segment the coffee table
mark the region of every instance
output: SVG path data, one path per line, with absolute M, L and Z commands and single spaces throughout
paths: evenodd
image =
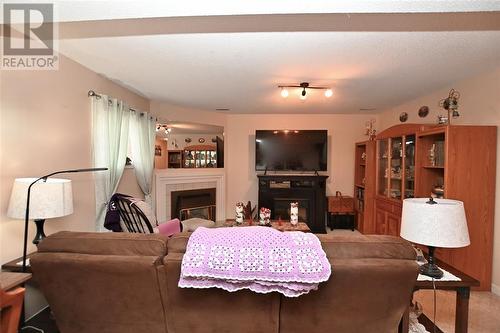
M 292 226 L 290 222 L 288 221 L 271 220 L 271 227 L 277 230 L 282 231 L 291 231 L 312 232 L 308 226 L 305 222 L 298 222 L 297 226 Z M 241 225 L 237 225 L 234 219 L 227 219 L 226 221 L 216 225 L 222 227 L 250 226 L 257 226 L 261 225 L 257 222 L 250 223 L 247 219 Z

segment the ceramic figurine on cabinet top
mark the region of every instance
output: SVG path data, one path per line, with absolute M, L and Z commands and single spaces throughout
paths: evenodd
M 236 224 L 242 224 L 244 221 L 244 204 L 241 202 L 237 202 L 235 207 L 235 211 L 236 215 L 235 216 L 235 220 Z
M 269 225 L 270 223 L 271 210 L 267 208 L 263 207 L 261 207 L 259 213 L 259 221 L 260 225 Z
M 290 222 L 292 226 L 296 226 L 298 223 L 298 211 L 299 207 L 298 206 L 298 202 L 294 202 L 290 203 Z

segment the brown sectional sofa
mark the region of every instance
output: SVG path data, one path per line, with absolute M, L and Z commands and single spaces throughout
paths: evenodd
M 58 232 L 42 241 L 36 254 L 30 259 L 33 273 L 52 309 L 61 333 L 169 333 L 226 332 L 237 333 L 372 332 L 397 332 L 398 324 L 408 304 L 417 274 L 414 252 L 410 244 L 401 239 L 389 236 L 345 236 L 339 237 L 319 235 L 324 249 L 332 263 L 332 275 L 328 282 L 320 284 L 319 290 L 297 298 L 286 298 L 277 293 L 263 295 L 247 291 L 231 293 L 216 289 L 181 289 L 177 287 L 182 258 L 189 236 L 186 232 L 167 239 L 159 235 L 145 235 L 141 234 Z

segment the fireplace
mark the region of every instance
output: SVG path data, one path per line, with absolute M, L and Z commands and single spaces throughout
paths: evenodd
M 299 221 L 304 222 L 308 221 L 308 219 L 310 208 L 310 200 L 306 199 L 296 198 L 273 198 L 273 206 L 271 209 L 273 213 L 274 210 L 274 217 L 277 219 L 290 220 L 290 203 L 297 202 L 299 207 L 298 215 Z
M 205 189 L 197 189 L 191 190 L 171 191 L 171 218 L 178 218 L 182 221 L 191 218 L 201 218 L 209 220 L 216 221 L 216 188 L 209 188 Z
M 259 189 L 258 208 L 265 207 L 271 209 L 271 218 L 276 219 L 280 217 L 284 220 L 289 220 L 290 202 L 298 202 L 299 206 L 299 220 L 306 222 L 313 233 L 326 233 L 325 222 L 326 210 L 326 182 L 327 176 L 315 175 L 277 175 L 258 175 L 259 181 Z

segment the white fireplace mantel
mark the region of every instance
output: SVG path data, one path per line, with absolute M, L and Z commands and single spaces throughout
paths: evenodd
M 225 170 L 222 168 L 214 168 L 210 169 L 159 169 L 155 170 L 155 204 L 156 214 L 158 221 L 165 221 L 171 219 L 171 209 L 170 204 L 171 192 L 179 190 L 208 188 L 212 187 L 216 188 L 216 216 L 217 220 L 225 220 Z

